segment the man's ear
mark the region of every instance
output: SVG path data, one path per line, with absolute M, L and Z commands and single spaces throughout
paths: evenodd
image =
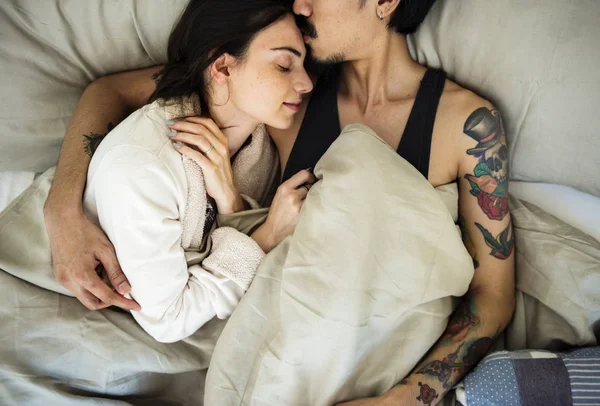
M 211 79 L 217 83 L 221 84 L 225 84 L 228 80 L 231 73 L 231 69 L 235 66 L 236 59 L 229 54 L 225 53 L 220 56 L 210 65 L 209 70 Z
M 377 15 L 381 15 L 385 18 L 391 15 L 397 9 L 399 5 L 402 0 L 378 0 L 377 9 Z

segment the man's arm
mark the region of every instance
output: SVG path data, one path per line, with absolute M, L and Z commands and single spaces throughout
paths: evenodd
M 155 78 L 161 67 L 154 67 L 147 69 L 122 73 L 100 78 L 89 85 L 84 92 L 70 123 L 64 140 L 54 181 L 44 208 L 44 213 L 51 246 L 54 273 L 58 281 L 73 293 L 88 309 L 99 309 L 114 305 L 127 309 L 134 310 L 140 308 L 136 303 L 115 293 L 100 278 L 96 270 L 97 265 L 103 264 L 105 276 L 120 294 L 127 294 L 130 287 L 118 264 L 113 247 L 102 231 L 88 220 L 83 211 L 82 198 L 87 176 L 87 169 L 94 151 L 104 136 L 133 111 L 146 103 L 155 88 Z
M 495 337 L 505 329 L 512 318 L 515 300 L 514 263 L 514 241 L 507 201 L 508 183 L 508 156 L 504 131 L 500 114 L 487 102 L 483 107 L 473 107 L 464 125 L 464 133 L 459 143 L 459 207 L 461 228 L 465 245 L 473 257 L 475 272 L 467 294 L 451 318 L 443 335 L 407 378 L 394 388 L 379 398 L 364 399 L 348 403 L 352 406 L 385 405 L 434 405 L 441 401 L 444 395 L 468 373 L 489 351 Z
M 487 103 L 472 110 L 464 124 L 459 154 L 459 203 L 460 223 L 465 245 L 473 257 L 475 272 L 469 290 L 462 303 L 451 318 L 444 335 L 397 390 L 401 397 L 408 390 L 412 395 L 411 404 L 430 404 L 435 404 L 477 364 L 490 351 L 494 339 L 506 328 L 512 317 L 515 300 L 514 259 L 514 239 L 508 206 L 508 153 L 502 120 L 498 111 Z

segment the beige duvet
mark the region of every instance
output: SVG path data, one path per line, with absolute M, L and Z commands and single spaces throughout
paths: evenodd
M 175 404 L 206 405 L 329 404 L 336 401 L 382 393 L 404 377 L 441 334 L 452 311 L 454 297 L 465 294 L 473 272 L 471 260 L 463 246 L 453 220 L 456 214 L 456 186 L 433 189 L 420 174 L 364 126 L 352 125 L 337 140 L 315 169 L 320 180 L 306 200 L 296 232 L 267 256 L 249 290 L 228 322 L 213 320 L 190 338 L 175 344 L 158 344 L 126 313 L 110 309 L 97 312 L 87 311 L 76 299 L 56 292 L 66 292 L 52 279 L 48 243 L 41 210 L 53 173 L 46 173 L 0 216 L 0 294 L 0 400 L 7 405 Z M 569 272 L 570 286 L 581 294 L 566 307 L 560 272 L 553 270 L 555 280 L 548 284 L 548 269 L 530 265 L 518 279 L 521 301 L 509 338 L 512 347 L 555 337 L 574 344 L 596 344 L 591 325 L 599 318 L 600 301 L 592 294 L 600 279 L 598 242 L 569 230 L 569 265 L 574 269 L 585 260 L 584 272 Z M 545 259 L 565 245 L 555 219 L 544 217 L 523 204 L 513 214 L 517 236 L 517 266 L 538 257 L 518 249 L 534 250 L 524 242 L 530 239 Z M 220 219 L 221 223 L 245 230 L 265 216 L 264 209 Z M 534 322 L 552 314 L 553 330 Z M 543 251 L 545 233 L 553 233 L 551 250 Z M 562 334 L 564 324 L 570 326 L 569 335 Z
M 473 271 L 470 259 L 461 242 L 448 207 L 421 175 L 365 127 L 349 127 L 315 169 L 322 181 L 312 189 L 296 232 L 268 256 L 247 294 L 228 323 L 228 329 L 216 351 L 208 384 L 206 404 L 233 404 L 246 392 L 256 400 L 278 400 L 288 404 L 306 404 L 308 393 L 312 404 L 384 391 L 407 373 L 443 331 L 453 307 L 452 297 L 465 294 Z M 22 404 L 51 395 L 61 404 L 86 402 L 71 393 L 80 389 L 87 396 L 143 396 L 162 397 L 193 405 L 202 397 L 204 372 L 224 323 L 215 320 L 186 341 L 168 345 L 155 342 L 127 314 L 113 310 L 89 312 L 74 299 L 51 291 L 66 293 L 52 278 L 41 208 L 53 175 L 50 171 L 0 216 L 0 267 L 6 271 L 0 274 L 5 293 L 0 299 L 0 332 L 2 368 L 0 374 L 10 398 Z M 258 211 L 227 218 L 226 223 L 244 229 L 265 213 Z M 30 281 L 34 286 L 7 274 Z

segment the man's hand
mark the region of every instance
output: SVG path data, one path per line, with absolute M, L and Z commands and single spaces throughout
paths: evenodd
M 54 275 L 61 284 L 73 293 L 88 309 L 100 309 L 113 305 L 129 310 L 140 310 L 139 304 L 120 296 L 129 292 L 130 288 L 119 266 L 112 246 L 102 231 L 88 220 L 82 210 L 82 197 L 86 182 L 88 165 L 95 150 L 106 132 L 110 131 L 114 125 L 118 125 L 130 112 L 144 105 L 156 87 L 154 77 L 162 68 L 155 67 L 144 70 L 125 72 L 98 79 L 89 85 L 84 92 L 70 123 L 63 143 L 54 181 L 44 208 L 44 214 L 52 252 Z M 115 287 L 119 293 L 115 293 L 100 277 L 99 273 Z
M 44 211 L 45 219 L 50 241 L 54 274 L 59 283 L 70 291 L 90 310 L 97 310 L 112 306 L 117 306 L 126 310 L 141 310 L 139 304 L 122 296 L 130 292 L 130 286 L 118 263 L 113 246 L 102 231 L 87 218 L 84 213 L 55 215 L 47 206 Z M 117 292 L 113 291 L 101 277 L 108 280 Z

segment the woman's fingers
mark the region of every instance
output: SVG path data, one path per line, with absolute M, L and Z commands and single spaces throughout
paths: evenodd
M 208 128 L 205 125 L 186 121 L 179 121 L 168 128 L 170 128 L 178 133 L 185 133 L 197 136 L 202 136 L 223 156 L 227 156 L 228 152 L 228 145 L 225 137 L 221 138 L 216 135 Z
M 312 184 L 306 183 L 308 184 L 304 184 L 299 187 L 298 187 L 297 191 L 301 200 L 305 200 L 309 191 L 312 186 Z
M 308 170 L 303 170 L 294 175 L 283 184 L 284 188 L 289 188 L 289 190 L 293 190 L 296 195 L 301 201 L 305 200 L 312 186 L 316 181 L 316 179 L 309 168 Z
M 297 189 L 301 186 L 305 184 L 312 184 L 316 182 L 316 179 L 310 170 L 306 169 L 299 172 L 294 175 L 289 179 L 282 184 L 291 189 Z
M 170 138 L 174 142 L 183 143 L 191 147 L 196 147 L 197 150 L 202 153 L 209 158 L 217 156 L 220 156 L 220 153 L 208 139 L 202 135 L 198 135 L 187 133 L 181 132 Z
M 209 118 L 203 117 L 199 117 L 189 117 L 184 120 L 186 121 L 204 126 L 218 138 L 222 141 L 226 141 L 226 138 L 222 132 L 213 120 Z
M 205 175 L 209 173 L 209 171 L 213 164 L 204 154 L 180 142 L 175 141 L 173 144 L 174 148 L 183 155 L 187 156 L 196 162 L 200 166 L 203 171 Z

